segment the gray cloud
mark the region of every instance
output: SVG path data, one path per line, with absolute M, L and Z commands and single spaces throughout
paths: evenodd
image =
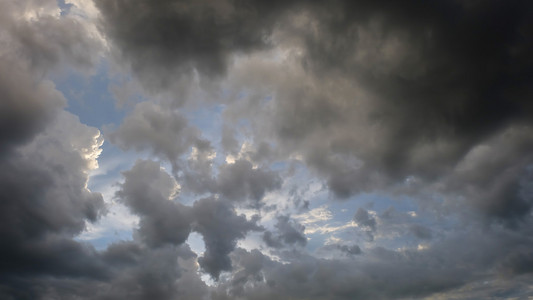
M 128 116 L 125 119 L 117 130 L 109 134 L 110 140 L 126 150 L 133 149 L 140 151 L 147 150 L 158 156 L 167 159 L 177 167 L 179 157 L 187 152 L 195 143 L 199 141 L 199 132 L 194 128 L 189 126 L 186 118 L 178 112 L 150 102 L 143 102 L 136 105 L 134 111 Z
M 91 299 L 106 300 L 128 298 L 141 300 L 157 298 L 158 299 L 192 299 L 191 294 L 201 297 L 206 293 L 206 288 L 202 281 L 192 279 L 191 275 L 197 278 L 196 271 L 190 263 L 196 257 L 188 247 L 163 246 L 155 249 L 141 247 L 137 244 L 124 242 L 112 245 L 103 253 L 104 259 L 114 267 L 116 272 L 113 281 L 104 285 L 104 287 L 95 292 L 96 296 L 87 296 Z M 189 292 L 189 288 L 196 289 Z
M 289 216 L 278 216 L 276 222 L 274 226 L 276 230 L 274 233 L 270 231 L 265 231 L 263 235 L 263 241 L 270 247 L 276 248 L 280 248 L 286 245 L 298 245 L 304 247 L 307 243 L 307 239 L 304 233 L 305 228 L 306 227 L 293 220 L 291 220 Z
M 62 110 L 67 101 L 48 79 L 54 70 L 73 67 L 83 71 L 93 67 L 105 47 L 87 19 L 73 14 L 60 15 L 56 0 L 0 2 L 0 140 L 0 257 L 0 299 L 390 299 L 441 296 L 445 298 L 522 297 L 529 293 L 533 266 L 531 237 L 533 196 L 531 168 L 533 161 L 531 86 L 532 61 L 533 4 L 526 1 L 344 1 L 172 1 L 96 0 L 99 28 L 111 50 L 110 57 L 129 68 L 151 94 L 170 93 L 175 103 L 140 102 L 109 138 L 123 150 L 145 151 L 172 164 L 172 176 L 153 161 L 138 161 L 125 175 L 116 195 L 141 220 L 132 241 L 115 242 L 102 251 L 75 239 L 89 222 L 96 222 L 105 211 L 102 195 L 86 188 L 102 142 L 97 129 L 82 125 L 76 117 Z M 293 172 L 282 173 L 288 162 L 302 162 L 307 176 L 320 176 L 335 199 L 347 199 L 365 192 L 386 191 L 386 195 L 415 197 L 398 205 L 418 204 L 416 214 L 389 210 L 378 217 L 359 207 L 352 220 L 375 241 L 358 245 L 346 231 L 334 243 L 317 248 L 320 258 L 307 254 L 304 227 L 288 217 L 278 217 L 273 231 L 265 231 L 258 216 L 247 218 L 236 209 L 260 210 L 266 194 L 281 189 L 286 179 L 298 181 Z M 177 108 L 186 99 L 200 106 L 211 100 L 223 107 L 221 141 L 207 141 Z M 272 258 L 257 249 L 245 250 L 237 247 L 251 232 L 263 232 L 263 242 L 277 250 Z M 203 235 L 206 251 L 199 257 L 185 244 L 191 230 Z M 198 81 L 210 99 L 194 99 L 185 94 L 189 83 Z M 317 205 L 327 197 L 288 193 L 305 206 Z M 227 154 L 240 155 L 234 163 L 221 163 L 212 157 L 218 146 Z M 188 198 L 208 196 L 189 206 L 179 204 L 178 182 Z M 217 281 L 214 286 L 206 286 L 197 271 L 204 271 Z M 330 215 L 315 215 L 316 223 L 334 221 Z M 402 236 L 405 243 L 399 247 L 386 234 Z M 253 143 L 251 150 L 238 147 L 243 137 Z M 494 285 L 480 293 L 483 281 Z
M 371 241 L 374 240 L 374 234 L 376 230 L 377 223 L 375 217 L 371 216 L 366 209 L 360 207 L 356 212 L 353 218 L 357 225 L 362 228 L 363 231 L 367 233 L 368 237 Z
M 95 222 L 105 211 L 102 195 L 87 189 L 88 173 L 96 167 L 96 161 L 102 141 L 98 129 L 82 125 L 77 117 L 62 110 L 67 100 L 44 75 L 63 62 L 47 56 L 56 52 L 64 60 L 75 64 L 81 57 L 70 54 L 71 47 L 80 42 L 88 42 L 84 50 L 91 51 L 96 44 L 81 25 L 77 26 L 75 20 L 53 18 L 48 13 L 58 5 L 55 1 L 42 1 L 38 4 L 31 1 L 20 1 L 16 3 L 6 2 L 0 3 L 0 44 L 0 92 L 2 96 L 0 107 L 0 217 L 2 221 L 0 229 L 2 264 L 0 275 L 0 296 L 7 299 L 35 299 L 41 297 L 43 286 L 36 283 L 45 278 L 89 278 L 102 280 L 110 276 L 106 267 L 97 257 L 97 253 L 93 247 L 72 239 L 85 228 L 86 222 Z M 57 32 L 65 32 L 71 29 L 68 35 L 49 36 L 52 28 Z
M 417 224 L 412 224 L 409 229 L 411 233 L 420 239 L 431 239 L 432 237 L 432 233 L 430 229 L 424 226 Z
M 264 170 L 261 168 L 254 168 L 251 162 L 241 159 L 234 163 L 221 166 L 217 180 L 217 185 L 218 191 L 223 197 L 236 202 L 249 200 L 251 206 L 256 207 L 261 205 L 260 202 L 266 192 L 281 188 L 281 179 L 277 173 L 269 170 Z
M 528 265 L 529 257 L 524 251 L 522 239 L 515 236 L 512 232 L 495 229 L 482 233 L 476 230 L 466 232 L 438 242 L 424 250 L 389 250 L 378 247 L 362 252 L 355 250 L 360 256 L 342 258 L 338 256 L 330 259 L 320 259 L 300 253 L 289 253 L 283 256 L 285 263 L 274 261 L 256 251 L 247 252 L 242 250 L 236 250 L 234 260 L 235 270 L 250 269 L 248 273 L 237 271 L 218 289 L 219 293 L 231 286 L 236 293 L 247 299 L 265 299 L 275 297 L 283 299 L 369 299 L 421 298 L 439 292 L 445 295 L 450 290 L 456 289 L 469 282 L 474 282 L 488 275 L 507 276 L 509 270 L 502 268 L 498 269 L 499 265 L 509 267 L 513 264 L 516 268 L 514 272 L 526 271 L 528 267 L 519 269 L 518 264 Z M 254 282 L 253 287 L 242 284 L 239 280 L 247 276 L 249 282 Z M 512 254 L 507 260 L 501 261 L 503 252 Z M 513 287 L 508 287 L 509 292 L 513 293 Z M 484 276 L 480 276 L 480 271 L 486 272 Z
M 305 13 L 296 16 L 273 34 L 278 46 L 289 53 L 281 62 L 253 57 L 236 66 L 235 89 L 249 93 L 249 103 L 227 113 L 233 117 L 248 116 L 253 124 L 257 140 L 271 140 L 288 156 L 299 154 L 307 164 L 327 179 L 330 190 L 339 198 L 347 198 L 357 193 L 381 189 L 401 182 L 410 176 L 417 176 L 430 183 L 442 180 L 474 148 L 485 143 L 500 132 L 522 126 L 530 126 L 531 107 L 527 100 L 531 92 L 525 74 L 532 71 L 527 52 L 531 45 L 526 37 L 531 28 L 529 20 L 530 4 L 518 1 L 507 5 L 492 3 L 461 4 L 452 2 L 436 5 L 422 4 L 411 1 L 400 6 L 390 2 L 340 1 L 325 9 L 320 2 L 302 9 Z M 522 157 L 509 156 L 524 168 L 530 161 Z M 504 216 L 506 212 L 492 212 L 481 209 L 493 216 Z M 495 190 L 495 199 L 505 198 Z M 273 98 L 269 102 L 257 101 L 268 97 Z
M 59 112 L 57 117 L 29 142 L 20 146 L 1 161 L 0 186 L 2 197 L 1 211 L 2 225 L 0 231 L 2 239 L 1 255 L 5 258 L 0 283 L 6 291 L 17 298 L 26 299 L 36 298 L 31 291 L 24 293 L 17 288 L 18 284 L 27 285 L 26 281 L 30 281 L 41 276 L 65 276 L 75 278 L 83 277 L 103 279 L 109 275 L 106 267 L 97 258 L 97 254 L 93 247 L 73 240 L 74 236 L 84 230 L 86 222 L 95 222 L 105 210 L 101 194 L 91 192 L 86 188 L 88 171 L 94 168 L 94 156 L 101 142 L 96 129 L 80 124 L 77 118 L 66 112 Z
M 316 250 L 317 254 L 328 257 L 337 258 L 342 257 L 342 255 L 353 258 L 356 255 L 362 254 L 362 252 L 361 248 L 357 245 L 335 244 L 328 244 Z
M 2 141 L 0 148 L 0 153 L 2 154 L 16 146 L 28 141 L 46 125 L 65 104 L 66 100 L 54 87 L 52 83 L 48 81 L 38 82 L 31 74 L 32 70 L 27 68 L 22 62 L 14 61 L 7 57 L 0 57 L 0 87 L 3 97 L 0 106 L 1 121 L 0 138 Z
M 89 70 L 95 65 L 102 54 L 104 46 L 102 39 L 89 21 L 87 16 L 81 16 L 74 14 L 62 15 L 56 1 L 46 0 L 41 1 L 23 0 L 16 3 L 2 3 L 0 7 L 2 11 L 0 24 L 2 24 L 3 39 L 3 54 L 7 53 L 14 54 L 19 59 L 23 60 L 40 75 L 55 69 L 59 66 L 68 65 L 83 71 Z
M 528 215 L 533 203 L 533 195 L 531 191 L 531 177 L 530 166 L 532 162 L 531 149 L 533 145 L 530 126 L 512 126 L 498 132 L 481 144 L 471 149 L 457 165 L 447 182 L 447 188 L 455 192 L 459 192 L 469 199 L 473 205 L 489 216 L 512 221 Z
M 236 53 L 245 53 L 269 47 L 269 36 L 273 26 L 286 4 L 282 2 L 272 2 L 267 5 L 260 1 L 255 1 L 245 4 L 234 1 L 220 1 L 215 3 L 208 1 L 161 1 L 148 3 L 132 1 L 94 1 L 102 14 L 101 25 L 102 31 L 111 38 L 121 55 L 131 66 L 134 72 L 142 78 L 144 83 L 151 87 L 169 87 L 181 73 L 191 75 L 194 69 L 207 78 L 217 77 L 225 73 L 230 55 Z
M 244 215 L 238 215 L 232 206 L 226 202 L 212 198 L 205 198 L 195 202 L 192 208 L 195 220 L 193 230 L 202 234 L 205 244 L 206 250 L 203 256 L 198 259 L 198 262 L 204 271 L 210 274 L 214 279 L 218 279 L 221 271 L 230 271 L 232 268 L 229 254 L 235 247 L 238 239 L 243 239 L 249 231 L 259 231 L 263 229 L 256 224 L 257 219 L 247 220 Z
M 109 300 L 128 298 L 139 300 L 151 299 L 155 296 L 159 299 L 201 299 L 207 295 L 207 288 L 199 278 L 195 264 L 195 255 L 188 247 L 182 246 L 178 247 L 167 245 L 163 247 L 153 248 L 145 247 L 134 242 L 120 242 L 111 245 L 104 251 L 98 254 L 98 262 L 105 264 L 109 274 L 108 278 L 100 279 L 81 277 L 49 277 L 39 278 L 23 283 L 29 286 L 26 293 L 19 291 L 8 296 L 14 295 L 19 299 L 52 299 L 56 298 L 71 299 Z
M 495 134 L 518 124 L 529 124 L 531 108 L 527 101 L 530 91 L 524 75 L 531 69 L 527 53 L 532 44 L 525 38 L 531 27 L 528 21 L 529 4 L 518 1 L 505 5 L 493 3 L 444 3 L 432 5 L 411 1 L 401 6 L 391 2 L 337 1 L 333 6 L 320 1 L 312 4 L 290 1 L 267 8 L 255 3 L 241 7 L 230 1 L 215 5 L 201 2 L 189 5 L 179 2 L 166 1 L 156 4 L 130 6 L 127 15 L 120 8 L 126 2 L 97 3 L 103 15 L 102 27 L 130 61 L 138 61 L 143 74 L 156 74 L 158 69 L 186 69 L 194 68 L 205 74 L 223 74 L 227 68 L 227 57 L 236 50 L 250 51 L 264 48 L 263 38 L 268 36 L 269 44 L 292 53 L 282 63 L 254 61 L 253 56 L 244 67 L 232 63 L 238 74 L 232 84 L 236 95 L 243 90 L 248 91 L 250 104 L 234 107 L 235 118 L 251 118 L 258 143 L 269 139 L 287 157 L 297 153 L 313 169 L 326 178 L 330 189 L 338 198 L 347 198 L 357 193 L 383 188 L 402 181 L 411 176 L 418 176 L 431 183 L 446 177 L 465 155 Z M 516 190 L 508 184 L 510 192 L 504 187 L 486 197 L 489 205 L 476 205 L 493 217 L 511 217 L 504 209 L 491 204 Z M 230 148 L 233 126 L 225 125 L 224 144 Z M 221 29 L 248 24 L 249 31 L 232 30 L 230 34 Z M 206 24 L 220 24 L 211 28 L 200 35 L 193 34 Z M 150 25 L 131 31 L 124 30 L 149 21 Z M 526 211 L 523 200 L 515 201 L 517 210 Z M 172 78 L 168 72 L 159 72 L 162 78 Z M 204 46 L 211 59 L 203 60 Z M 257 100 L 268 97 L 273 100 L 267 102 Z M 252 17 L 262 11 L 263 18 Z M 509 182 L 518 182 L 515 175 Z M 172 25 L 175 30 L 163 30 Z M 520 160 L 522 168 L 528 163 Z
M 136 214 L 140 216 L 140 225 L 137 232 L 142 241 L 146 242 L 149 246 L 160 246 L 169 243 L 169 244 L 180 245 L 187 239 L 191 229 L 191 224 L 192 220 L 190 208 L 183 205 L 173 200 L 178 190 L 178 185 L 170 175 L 160 168 L 160 164 L 152 161 L 144 161 L 138 160 L 131 170 L 123 173 L 125 180 L 120 189 L 116 195 Z

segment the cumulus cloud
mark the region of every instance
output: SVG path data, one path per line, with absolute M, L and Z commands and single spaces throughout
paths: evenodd
M 2 284 L 11 293 L 25 297 L 19 290 L 10 290 L 22 281 L 38 276 L 84 276 L 98 278 L 103 278 L 107 273 L 103 264 L 95 258 L 97 252 L 90 246 L 74 241 L 73 237 L 85 228 L 85 222 L 95 222 L 105 211 L 102 195 L 87 190 L 88 172 L 96 167 L 95 160 L 99 153 L 102 141 L 96 129 L 80 124 L 78 118 L 66 112 L 60 112 L 55 120 L 46 126 L 43 132 L 36 135 L 30 142 L 20 146 L 1 161 L 2 166 L 0 190 L 2 191 L 2 227 L 1 232 L 3 243 L 1 253 L 8 263 L 4 265 Z M 16 275 L 22 275 L 22 279 Z
M 192 208 L 195 220 L 193 229 L 202 235 L 205 243 L 206 249 L 205 253 L 197 260 L 201 267 L 215 279 L 218 279 L 222 271 L 230 271 L 232 268 L 229 254 L 236 246 L 238 240 L 244 238 L 249 231 L 259 231 L 263 229 L 256 224 L 257 219 L 253 217 L 250 221 L 243 215 L 238 215 L 230 204 L 224 201 L 211 198 L 205 198 L 195 202 Z
M 66 65 L 83 70 L 91 69 L 101 56 L 104 49 L 104 40 L 85 16 L 73 14 L 63 15 L 55 0 L 38 1 L 25 0 L 15 3 L 6 2 L 1 4 L 2 12 L 2 42 L 5 43 L 2 48 L 2 54 L 14 53 L 39 73 L 46 73 L 60 65 Z
M 169 110 L 156 104 L 149 102 L 143 102 L 136 105 L 133 112 L 127 116 L 118 129 L 110 134 L 110 140 L 124 149 L 134 149 L 139 151 L 144 150 L 149 151 L 156 155 L 168 160 L 172 163 L 176 165 L 179 157 L 187 152 L 195 143 L 199 141 L 198 131 L 188 125 L 187 119 L 183 115 L 176 111 Z
M 281 187 L 281 179 L 277 173 L 269 170 L 264 170 L 261 168 L 254 168 L 251 162 L 242 159 L 230 164 L 223 165 L 220 169 L 217 181 L 218 192 L 224 197 L 232 201 L 241 201 L 250 200 L 252 206 L 258 206 L 265 193 Z
M 140 224 L 137 233 L 142 241 L 151 246 L 160 246 L 166 244 L 180 245 L 187 239 L 191 229 L 191 213 L 189 208 L 177 202 L 173 201 L 178 189 L 178 185 L 170 175 L 160 168 L 160 164 L 152 161 L 137 161 L 131 170 L 124 172 L 125 181 L 116 195 L 136 214 L 140 216 Z

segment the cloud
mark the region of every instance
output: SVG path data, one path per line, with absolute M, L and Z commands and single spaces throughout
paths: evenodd
M 177 111 L 170 110 L 156 104 L 149 102 L 143 102 L 136 105 L 133 112 L 128 116 L 124 120 L 120 126 L 116 131 L 110 133 L 109 139 L 125 150 L 134 149 L 138 151 L 148 150 L 154 154 L 168 160 L 178 168 L 177 164 L 179 157 L 187 152 L 196 142 L 200 142 L 198 131 L 188 125 L 187 119 Z
M 17 3 L 2 3 L 2 39 L 5 44 L 2 50 L 2 54 L 12 53 L 23 60 L 30 66 L 40 73 L 46 73 L 62 65 L 68 65 L 83 71 L 88 71 L 95 65 L 103 54 L 105 42 L 92 25 L 84 16 L 72 14 L 62 15 L 56 1 L 45 0 L 40 2 L 24 0 Z
M 533 132 L 531 96 L 533 5 L 526 1 L 344 1 L 190 1 L 174 0 L 22 1 L 0 3 L 0 190 L 1 248 L 0 299 L 208 299 L 357 299 L 526 297 L 533 272 L 531 233 L 533 198 Z M 106 85 L 116 83 L 115 71 L 131 82 L 130 93 L 142 93 L 143 102 L 135 104 L 107 137 L 117 148 L 104 148 L 134 156 L 147 156 L 122 173 L 115 197 L 140 220 L 131 240 L 113 242 L 98 249 L 80 240 L 89 225 L 94 226 L 106 211 L 102 195 L 88 188 L 104 144 L 99 129 L 82 124 L 78 117 L 67 111 L 69 102 L 62 93 L 76 84 L 60 76 L 72 72 L 91 81 L 90 72 L 98 65 L 106 68 L 94 97 L 105 95 Z M 202 235 L 205 252 L 195 253 L 198 241 L 189 238 L 191 231 Z M 371 198 L 374 206 L 363 206 Z
M 1 214 L 3 225 L 0 231 L 3 242 L 1 251 L 7 262 L 4 266 L 1 284 L 5 289 L 18 298 L 33 298 L 31 289 L 26 296 L 16 286 L 40 277 L 53 276 L 104 278 L 109 275 L 105 267 L 97 258 L 97 254 L 93 247 L 73 240 L 85 227 L 85 222 L 95 222 L 105 211 L 102 195 L 87 190 L 88 172 L 97 166 L 95 160 L 99 153 L 102 142 L 98 130 L 79 123 L 79 119 L 67 112 L 59 112 L 56 118 L 27 143 L 16 148 L 1 162 L 2 168 L 0 190 L 2 194 Z
M 424 226 L 417 224 L 413 224 L 409 229 L 411 233 L 420 239 L 431 239 L 432 237 L 432 233 L 430 229 Z
M 531 175 L 530 168 L 531 162 L 530 148 L 532 147 L 531 126 L 512 126 L 498 132 L 481 144 L 471 149 L 457 165 L 448 182 L 450 190 L 460 191 L 473 205 L 489 216 L 510 221 L 516 220 L 530 213 L 533 198 L 531 192 Z
M 249 200 L 250 206 L 255 207 L 260 206 L 263 197 L 267 192 L 281 188 L 281 179 L 276 172 L 268 170 L 263 170 L 263 168 L 254 168 L 251 162 L 241 159 L 231 164 L 226 164 L 220 167 L 219 174 L 217 180 L 217 191 L 224 197 L 231 201 L 240 202 Z
M 224 201 L 211 198 L 205 198 L 195 202 L 192 208 L 195 220 L 193 230 L 201 234 L 205 243 L 206 250 L 202 257 L 199 257 L 198 262 L 204 271 L 210 274 L 214 279 L 218 279 L 222 271 L 230 271 L 232 268 L 229 256 L 230 252 L 235 248 L 238 240 L 244 238 L 249 231 L 259 231 L 263 229 L 256 224 L 257 219 L 247 220 L 244 215 L 238 215 L 230 204 Z
M 178 185 L 170 175 L 160 168 L 160 164 L 152 161 L 146 161 L 138 160 L 131 170 L 123 173 L 125 180 L 120 189 L 116 194 L 131 211 L 140 217 L 140 224 L 139 228 L 136 232 L 142 241 L 148 245 L 155 247 L 167 244 L 180 245 L 188 238 L 191 228 L 192 221 L 190 208 L 183 205 L 173 200 L 178 190 Z
M 263 235 L 263 241 L 270 247 L 276 248 L 280 248 L 286 245 L 298 245 L 304 247 L 307 243 L 307 239 L 304 233 L 306 227 L 302 225 L 293 220 L 291 220 L 289 216 L 278 216 L 277 221 L 274 226 L 276 230 L 275 229 L 275 233 L 269 231 L 265 231 Z
M 526 49 L 530 46 L 524 38 L 529 30 L 527 19 L 528 4 L 517 2 L 502 7 L 498 4 L 480 3 L 467 5 L 457 3 L 415 5 L 414 0 L 404 5 L 341 1 L 329 6 L 320 1 L 310 5 L 292 1 L 266 8 L 255 2 L 243 8 L 230 1 L 213 4 L 201 2 L 187 5 L 180 2 L 163 1 L 157 4 L 130 6 L 127 15 L 119 8 L 126 4 L 120 1 L 113 4 L 96 2 L 102 14 L 102 27 L 129 61 L 137 64 L 141 74 L 165 74 L 152 76 L 164 81 L 183 70 L 195 69 L 204 74 L 228 74 L 227 82 L 232 92 L 250 103 L 228 108 L 228 114 L 235 114 L 233 119 L 249 118 L 257 144 L 276 145 L 272 153 L 285 156 L 300 155 L 309 167 L 325 177 L 330 190 L 337 198 L 347 198 L 355 194 L 384 188 L 401 182 L 410 176 L 420 177 L 431 184 L 447 176 L 466 154 L 498 132 L 529 123 L 528 86 L 521 76 L 530 66 Z M 239 51 L 250 52 L 250 56 L 227 63 L 231 54 Z M 225 125 L 224 142 L 227 148 L 232 138 L 231 125 Z M 491 35 L 484 29 L 506 23 Z M 501 217 L 508 213 L 493 212 L 481 206 L 489 215 Z M 219 24 L 199 34 L 194 33 L 208 24 Z M 128 31 L 137 24 L 151 24 L 139 30 Z M 505 187 L 493 192 L 501 200 Z M 235 28 L 247 24 L 247 32 Z M 254 17 L 259 10 L 264 18 Z M 263 97 L 271 101 L 257 101 Z
M 360 207 L 356 212 L 353 219 L 359 227 L 363 228 L 366 233 L 371 241 L 374 240 L 374 234 L 377 228 L 376 227 L 377 223 L 375 217 L 369 214 L 369 212 L 365 209 Z
M 328 259 L 320 259 L 300 253 L 289 253 L 283 257 L 285 261 L 280 263 L 253 251 L 235 250 L 236 270 L 245 270 L 248 260 L 254 274 L 262 274 L 249 282 L 255 282 L 253 286 L 238 285 L 240 294 L 247 299 L 262 299 L 273 297 L 304 299 L 366 299 L 370 297 L 378 299 L 390 299 L 406 297 L 424 297 L 439 292 L 443 293 L 459 287 L 468 282 L 473 282 L 486 277 L 478 275 L 480 270 L 488 274 L 494 271 L 494 267 L 500 264 L 501 253 L 516 253 L 517 257 L 523 257 L 519 238 L 513 237 L 513 233 L 497 230 L 486 232 L 482 235 L 475 230 L 443 240 L 424 250 L 389 250 L 379 247 L 369 249 L 361 254 L 359 247 L 351 248 L 357 256 L 335 257 Z M 238 282 L 233 280 L 243 277 L 241 271 L 235 271 L 234 276 L 225 281 L 219 291 Z M 331 249 L 339 245 L 330 245 Z M 528 259 L 524 255 L 524 262 Z
M 285 156 L 300 155 L 307 164 L 325 178 L 331 191 L 339 198 L 347 198 L 358 193 L 382 189 L 401 182 L 410 176 L 418 176 L 429 182 L 435 182 L 448 175 L 467 153 L 500 131 L 529 123 L 531 108 L 527 101 L 530 92 L 521 74 L 531 68 L 524 50 L 531 46 L 524 37 L 529 28 L 527 18 L 528 4 L 516 2 L 502 9 L 498 4 L 473 4 L 469 6 L 450 3 L 440 5 L 414 5 L 413 1 L 404 6 L 371 4 L 365 1 L 347 2 L 338 1 L 337 6 L 323 7 L 320 1 L 314 6 L 301 7 L 301 11 L 272 34 L 278 49 L 268 53 L 273 57 L 266 59 L 263 53 L 240 60 L 234 64 L 236 75 L 229 74 L 228 85 L 248 97 L 249 103 L 228 109 L 228 121 L 249 117 L 256 141 L 268 141 L 278 147 Z M 507 24 L 492 35 L 487 29 L 501 22 Z M 518 49 L 511 54 L 509 48 Z
M 263 49 L 269 46 L 269 35 L 284 5 L 280 2 L 266 5 L 260 1 L 255 1 L 243 6 L 233 1 L 220 1 L 215 3 L 208 1 L 185 2 L 181 1 L 160 1 L 156 3 L 145 3 L 130 1 L 94 1 L 101 13 L 101 27 L 103 32 L 112 41 L 120 55 L 131 67 L 134 72 L 150 87 L 169 87 L 177 76 L 190 75 L 195 71 L 208 78 L 218 77 L 226 73 L 228 61 L 233 53 L 246 53 Z
M 152 298 L 165 299 L 173 299 L 177 298 L 192 299 L 190 295 L 202 296 L 206 292 L 204 284 L 200 281 L 192 278 L 196 273 L 190 261 L 195 259 L 194 255 L 188 247 L 163 246 L 155 249 L 141 247 L 134 243 L 123 242 L 109 247 L 103 255 L 105 260 L 114 267 L 116 272 L 113 281 L 106 284 L 106 288 L 96 291 L 96 299 L 119 299 L 127 296 L 133 299 L 148 299 Z M 188 291 L 190 287 L 194 291 Z M 188 269 L 184 269 L 185 265 Z
M 84 43 L 84 51 L 92 51 L 97 45 L 85 33 L 82 26 L 71 18 L 59 19 L 56 1 L 42 1 L 38 4 L 31 1 L 22 1 L 15 3 L 1 3 L 0 62 L 0 91 L 3 96 L 0 106 L 0 164 L 1 222 L 0 234 L 2 241 L 1 254 L 5 259 L 0 282 L 2 298 L 33 299 L 42 296 L 39 281 L 55 277 L 105 279 L 109 274 L 105 265 L 98 260 L 97 253 L 92 246 L 73 240 L 85 227 L 86 222 L 96 222 L 105 211 L 102 195 L 87 189 L 89 173 L 98 167 L 97 160 L 103 140 L 98 129 L 81 124 L 79 118 L 63 110 L 66 104 L 66 99 L 50 80 L 43 76 L 65 60 L 75 65 L 79 62 L 85 69 L 88 56 L 80 57 L 74 48 L 76 44 Z
M 0 89 L 3 95 L 3 100 L 0 106 L 1 122 L 0 138 L 2 141 L 0 148 L 0 154 L 3 154 L 14 147 L 29 141 L 34 136 L 57 114 L 58 110 L 64 106 L 66 101 L 62 94 L 56 90 L 52 82 L 48 81 L 44 81 L 40 82 L 32 76 L 32 70 L 27 67 L 24 63 L 16 60 L 12 60 L 8 57 L 1 57 L 0 60 L 1 69 L 0 74 Z

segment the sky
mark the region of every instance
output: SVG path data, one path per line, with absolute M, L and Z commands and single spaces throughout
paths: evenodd
M 0 299 L 179 300 L 269 299 L 312 300 L 372 299 L 529 299 L 533 292 L 533 1 L 319 0 L 315 1 L 169 0 L 0 0 Z

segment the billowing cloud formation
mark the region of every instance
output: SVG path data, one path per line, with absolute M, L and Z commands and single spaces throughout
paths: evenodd
M 174 200 L 177 190 L 177 184 L 171 176 L 160 168 L 160 164 L 152 161 L 138 161 L 130 171 L 124 172 L 125 180 L 117 194 L 133 212 L 141 217 L 137 233 L 141 241 L 152 247 L 158 247 L 166 244 L 181 245 L 186 241 L 192 229 L 202 235 L 206 246 L 206 252 L 198 260 L 201 267 L 215 278 L 219 277 L 221 271 L 231 270 L 231 263 L 228 255 L 235 247 L 238 239 L 243 239 L 248 231 L 262 229 L 256 225 L 254 220 L 248 221 L 244 215 L 237 215 L 232 206 L 227 202 L 211 198 L 207 198 L 196 201 L 192 207 L 185 206 Z
M 211 198 L 206 198 L 196 201 L 193 208 L 195 219 L 194 230 L 202 234 L 206 248 L 204 255 L 197 260 L 200 266 L 214 278 L 217 279 L 222 271 L 228 271 L 232 269 L 231 262 L 229 256 L 230 252 L 235 248 L 238 239 L 243 239 L 248 231 L 257 231 L 262 229 L 255 224 L 256 219 L 249 220 L 243 215 L 237 215 L 232 206 L 222 201 Z
M 5 57 L 0 60 L 1 70 L 0 88 L 3 92 L 3 99 L 1 105 L 1 134 L 2 145 L 0 150 L 2 155 L 5 151 L 10 150 L 13 146 L 18 145 L 31 139 L 53 115 L 60 108 L 65 104 L 65 98 L 56 90 L 51 82 L 36 82 L 27 67 Z
M 253 167 L 252 163 L 246 160 L 239 160 L 234 163 L 221 167 L 217 182 L 218 191 L 225 197 L 234 201 L 243 201 L 249 199 L 252 201 L 252 206 L 257 206 L 262 199 L 266 192 L 279 188 L 281 184 L 279 176 L 274 172 Z
M 170 161 L 176 164 L 178 158 L 189 150 L 195 143 L 199 141 L 198 133 L 195 129 L 188 126 L 187 121 L 184 116 L 176 112 L 170 111 L 153 103 L 144 102 L 136 105 L 134 111 L 126 118 L 118 129 L 110 134 L 110 140 L 125 149 L 150 150 L 154 154 Z
M 39 15 L 32 2 L 22 1 L 17 3 L 1 3 L 2 19 L 0 63 L 0 89 L 2 96 L 0 107 L 1 123 L 0 144 L 1 170 L 0 174 L 1 210 L 2 223 L 0 233 L 2 241 L 1 254 L 3 258 L 0 296 L 7 299 L 32 299 L 40 297 L 39 285 L 30 283 L 52 276 L 102 278 L 106 276 L 105 266 L 95 259 L 95 250 L 90 246 L 79 243 L 71 238 L 83 230 L 86 222 L 95 222 L 105 211 L 101 194 L 92 192 L 87 187 L 88 173 L 96 167 L 102 141 L 98 129 L 81 124 L 77 117 L 63 110 L 66 100 L 53 83 L 41 76 L 60 61 L 47 56 L 43 48 L 55 48 L 51 52 L 61 52 L 61 58 L 76 62 L 79 57 L 68 56 L 69 48 L 74 45 L 72 38 L 79 33 L 84 41 L 92 41 L 84 32 L 75 19 L 60 20 L 53 15 L 53 8 L 57 8 L 55 2 L 43 2 Z M 61 36 L 64 42 L 58 44 L 44 36 L 50 33 L 48 25 L 56 29 L 69 31 L 70 36 Z
M 390 0 L 280 1 L 90 0 L 42 1 L 26 0 L 0 4 L 0 199 L 1 238 L 0 299 L 206 299 L 277 299 L 520 298 L 532 294 L 533 262 L 531 231 L 533 227 L 533 108 L 531 104 L 533 64 L 533 4 L 527 1 L 394 1 Z M 121 205 L 139 220 L 128 235 L 106 234 L 100 240 L 80 239 L 85 229 L 103 225 L 99 221 L 109 210 L 106 204 Z M 111 97 L 108 89 L 126 80 L 138 102 L 120 101 L 121 108 L 96 101 Z M 83 125 L 88 109 L 124 110 L 125 114 L 114 114 L 110 124 Z M 110 144 L 104 145 L 99 128 L 105 128 Z M 98 163 L 110 163 L 97 174 Z
M 257 1 L 245 4 L 234 1 L 195 1 L 194 3 L 186 1 L 168 1 L 148 2 L 147 1 L 95 1 L 102 14 L 102 27 L 116 45 L 121 56 L 131 64 L 133 70 L 151 86 L 167 86 L 172 84 L 178 74 L 190 75 L 193 69 L 208 77 L 216 77 L 225 73 L 230 56 L 235 52 L 246 53 L 267 47 L 269 36 L 282 3 L 264 3 Z M 156 78 L 152 77 L 154 73 L 161 75 Z
M 124 173 L 125 180 L 117 194 L 133 212 L 141 217 L 139 230 L 137 232 L 141 240 L 151 246 L 160 246 L 166 244 L 180 245 L 187 239 L 191 229 L 190 226 L 191 222 L 190 209 L 178 203 L 171 201 L 175 196 L 178 186 L 174 179 L 167 173 L 161 170 L 159 164 L 151 161 L 138 161 L 131 170 Z

